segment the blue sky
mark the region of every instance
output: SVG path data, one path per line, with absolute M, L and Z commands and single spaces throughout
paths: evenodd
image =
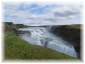
M 4 4 L 3 10 L 4 8 L 4 21 L 6 22 L 21 23 L 28 25 L 33 25 L 31 24 L 35 25 L 33 24 L 38 25 L 43 25 L 54 24 L 58 25 L 56 24 L 80 24 L 82 20 L 82 12 L 81 14 L 82 9 L 82 5 L 77 3 L 78 4 L 68 4 L 54 3 L 39 3 L 41 2 L 36 3 L 32 2 L 34 3 L 20 2 L 22 3 L 4 3 L 3 6 Z

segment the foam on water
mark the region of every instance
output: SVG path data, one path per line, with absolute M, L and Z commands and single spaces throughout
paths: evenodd
M 66 54 L 70 56 L 75 57 L 77 58 L 77 54 L 73 46 L 66 41 L 65 41 L 58 37 L 49 32 L 43 27 L 31 27 L 27 28 L 22 28 L 18 30 L 24 31 L 28 31 L 29 32 L 30 30 L 30 35 L 29 37 L 28 33 L 19 34 L 20 37 L 30 43 L 36 45 L 47 47 L 62 53 Z

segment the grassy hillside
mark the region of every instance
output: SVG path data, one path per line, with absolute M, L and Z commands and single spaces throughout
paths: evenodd
M 15 25 L 11 23 L 12 24 L 6 23 L 5 24 L 5 31 L 4 29 L 5 33 L 5 43 L 4 41 L 5 45 L 5 58 L 8 59 L 76 59 L 65 54 L 55 51 L 51 49 L 39 46 L 33 45 L 23 40 L 17 36 L 18 31 L 16 26 Z

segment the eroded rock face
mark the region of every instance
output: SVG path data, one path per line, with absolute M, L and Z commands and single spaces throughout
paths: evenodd
M 78 58 L 80 58 L 80 57 L 81 53 L 80 55 L 81 51 L 81 43 L 80 45 L 81 39 L 80 40 L 81 36 L 81 30 L 80 29 L 68 28 L 67 27 L 69 26 L 53 26 L 51 29 L 51 31 L 54 35 L 58 36 L 67 41 L 74 46 L 75 49 L 78 54 Z
M 39 27 L 33 28 L 35 27 L 31 27 L 27 28 L 23 28 L 20 30 L 25 31 L 30 31 L 30 35 L 31 35 L 29 38 L 28 33 L 26 33 L 20 34 L 20 37 L 25 40 L 32 44 L 41 46 L 50 48 L 57 51 L 68 55 L 73 57 L 77 57 L 76 51 L 75 50 L 73 46 L 66 41 L 65 41 L 59 37 L 54 35 L 46 30 L 44 27 Z

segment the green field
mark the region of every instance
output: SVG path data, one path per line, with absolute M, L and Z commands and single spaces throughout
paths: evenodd
M 14 25 L 5 23 L 5 28 L 4 26 L 5 30 L 4 28 L 5 33 L 4 31 L 5 35 L 5 39 L 4 37 L 5 41 L 4 42 L 5 46 L 4 50 L 5 49 L 4 51 L 5 53 L 5 56 L 4 54 L 5 59 L 40 59 L 38 60 L 43 59 L 68 59 L 66 60 L 72 59 L 76 59 L 76 58 L 68 56 L 68 55 L 58 52 L 54 50 L 48 48 L 35 45 L 33 45 L 25 41 L 18 37 L 17 33 L 18 33 L 17 27 Z

